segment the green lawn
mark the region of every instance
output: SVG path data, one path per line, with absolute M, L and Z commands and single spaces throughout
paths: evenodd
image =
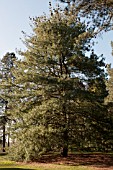
M 93 166 L 95 170 L 95 167 L 113 167 L 113 153 L 86 153 L 82 154 L 78 153 L 76 155 L 72 154 L 72 155 L 70 154 L 67 159 L 63 159 L 62 157 L 57 157 L 59 156 L 54 154 L 44 155 L 45 156 L 41 159 L 44 161 L 39 160 L 39 164 L 38 162 L 30 163 L 17 163 L 8 159 L 7 155 L 1 154 L 0 155 L 0 170 L 36 170 L 93 170 Z M 40 163 L 42 162 L 47 162 L 45 163 Z M 80 166 L 83 165 L 85 166 Z M 104 160 L 106 161 L 103 161 Z
M 40 164 L 42 163 L 36 164 L 22 164 L 24 163 L 20 164 L 19 162 L 19 164 L 15 162 L 7 160 L 6 156 L 0 156 L 0 170 L 26 170 L 24 169 L 29 170 L 89 170 L 87 169 L 91 170 L 88 168 L 87 168 L 80 166 L 68 166 L 64 165 L 48 164 Z
M 10 163 L 12 162 L 8 163 L 10 162 L 5 162 L 3 165 L 1 161 L 0 166 L 0 170 L 11 170 L 9 169 L 16 170 L 25 170 L 23 169 L 30 170 L 86 170 L 88 169 L 81 166 L 76 166 L 78 167 L 72 166 L 57 165 L 53 164 L 54 165 L 50 164 L 40 165 L 42 164 L 36 165 L 19 165 L 15 163 Z

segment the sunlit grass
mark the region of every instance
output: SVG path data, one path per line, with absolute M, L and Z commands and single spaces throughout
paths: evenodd
M 54 165 L 50 164 L 49 166 L 49 164 L 41 165 L 33 165 L 35 166 L 31 165 L 25 165 L 11 164 L 5 164 L 7 165 L 3 164 L 5 165 L 0 165 L 0 170 L 12 170 L 10 169 L 15 170 L 25 170 L 23 169 L 30 170 L 89 170 L 85 167 L 80 166 L 74 167 L 76 166 L 70 166 L 58 165 Z
M 13 161 L 8 160 L 7 155 L 5 156 L 6 155 L 2 156 L 4 155 L 0 156 L 0 170 L 25 170 L 23 169 L 30 170 L 89 170 L 85 167 L 79 166 L 68 166 L 64 165 L 50 164 L 44 164 L 38 163 L 40 164 L 30 164 L 24 163 L 20 164 L 22 163 L 17 163 Z
M 90 165 L 90 166 L 87 165 L 87 161 L 86 163 L 84 158 L 84 166 L 80 166 L 80 164 L 78 164 L 78 167 L 76 163 L 74 167 L 74 161 L 72 165 L 63 164 L 63 162 L 58 163 L 54 163 L 50 161 L 52 163 L 38 163 L 34 162 L 33 164 L 33 162 L 29 163 L 20 163 L 20 162 L 18 163 L 14 161 L 10 161 L 8 158 L 8 155 L 4 154 L 0 155 L 0 170 L 26 170 L 24 169 L 29 170 L 93 170 L 93 166 Z M 105 154 L 107 158 L 107 153 L 102 153 L 97 152 L 95 153 L 85 153 L 85 155 L 87 154 L 91 154 L 91 155 L 95 154 L 96 156 L 99 155 L 103 154 L 103 155 Z M 113 153 L 108 153 L 109 155 L 113 156 Z M 77 153 L 78 155 L 82 153 L 79 153 L 81 152 Z

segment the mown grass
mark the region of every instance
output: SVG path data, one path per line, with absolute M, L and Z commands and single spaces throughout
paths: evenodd
M 94 167 L 102 167 L 100 168 L 109 167 L 113 167 L 113 153 L 83 153 L 69 154 L 68 158 L 65 159 L 60 156 L 57 154 L 56 155 L 52 153 L 53 154 L 45 155 L 40 160 L 39 158 L 38 162 L 25 163 L 19 163 L 12 161 L 11 162 L 8 158 L 8 155 L 2 153 L 1 155 L 0 153 L 0 170 L 92 170 L 96 168 Z
M 60 165 L 50 164 L 46 164 L 40 165 L 42 164 L 36 165 L 26 165 L 28 164 L 24 165 L 19 165 L 13 162 L 14 163 L 7 161 L 5 162 L 0 162 L 0 170 L 12 170 L 10 169 L 15 170 L 26 170 L 24 169 L 29 170 L 87 170 L 87 168 L 80 166 L 74 167 L 76 166 L 70 166 Z
M 17 163 L 13 161 L 8 160 L 7 156 L 3 155 L 0 155 L 0 170 L 26 170 L 24 169 L 29 170 L 89 170 L 91 169 L 81 166 L 71 166 L 52 164 L 36 163 L 32 164 L 34 163 L 29 164 L 31 163 L 27 164 L 29 163 Z
M 15 170 L 26 170 L 24 169 L 29 170 L 87 170 L 87 168 L 80 166 L 74 167 L 76 166 L 70 166 L 60 165 L 50 164 L 40 165 L 42 164 L 36 165 L 19 165 L 15 163 L 16 164 L 7 162 L 5 164 L 1 165 L 0 166 L 0 170 L 12 170 L 10 169 Z

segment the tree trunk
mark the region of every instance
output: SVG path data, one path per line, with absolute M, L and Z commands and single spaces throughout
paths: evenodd
M 67 157 L 68 155 L 68 146 L 64 146 L 62 151 L 62 155 L 63 157 Z
M 8 133 L 8 148 L 10 146 L 9 135 Z
M 1 151 L 5 152 L 5 123 L 3 126 L 3 150 Z
M 67 157 L 68 155 L 68 132 L 67 128 L 64 132 L 63 138 L 64 142 L 62 149 L 62 155 L 63 157 Z

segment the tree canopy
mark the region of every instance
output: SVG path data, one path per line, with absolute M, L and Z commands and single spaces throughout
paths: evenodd
M 91 20 L 92 23 L 93 21 L 94 26 L 100 30 L 100 31 L 103 30 L 107 31 L 112 29 L 113 27 L 113 1 L 111 0 L 89 0 L 91 1 L 85 0 L 58 0 L 61 2 L 68 4 L 67 10 L 71 4 L 75 5 L 75 15 L 77 14 L 78 16 L 78 14 L 83 17 L 84 15 L 87 19 L 90 18 Z
M 11 126 L 15 140 L 15 144 L 11 151 L 15 150 L 14 155 L 15 159 L 20 160 L 32 160 L 41 154 L 50 151 L 58 151 L 62 149 L 63 156 L 67 156 L 68 150 L 71 146 L 75 146 L 78 148 L 98 146 L 99 141 L 103 138 L 103 132 L 102 127 L 107 125 L 100 118 L 105 116 L 104 97 L 107 95 L 105 81 L 106 78 L 104 70 L 105 65 L 103 56 L 97 56 L 91 46 L 91 38 L 92 30 L 87 28 L 85 24 L 80 22 L 79 18 L 75 17 L 71 12 L 65 13 L 58 8 L 50 11 L 50 17 L 44 16 L 33 18 L 33 33 L 30 37 L 25 35 L 25 42 L 27 49 L 25 52 L 19 52 L 25 58 L 21 61 L 15 62 L 15 67 L 11 67 L 12 74 L 15 79 L 8 84 L 4 82 L 4 86 L 10 85 L 9 86 L 12 90 L 6 95 L 10 98 L 8 114 L 15 120 Z M 87 52 L 89 52 L 90 56 L 87 56 Z
M 11 137 L 12 145 L 9 151 L 11 158 L 18 161 L 28 160 L 35 160 L 43 154 L 51 151 L 56 152 L 60 152 L 64 157 L 68 156 L 68 151 L 112 151 L 113 145 L 113 124 L 112 107 L 113 69 L 109 68 L 108 70 L 109 76 L 108 78 L 105 71 L 106 67 L 105 60 L 102 55 L 98 56 L 93 49 L 93 36 L 102 30 L 108 31 L 112 26 L 112 1 L 92 0 L 88 1 L 84 0 L 59 0 L 69 5 L 63 10 L 58 6 L 54 9 L 50 4 L 50 12 L 48 16 L 44 14 L 39 17 L 31 18 L 33 34 L 29 35 L 24 34 L 24 43 L 26 46 L 26 51 L 18 51 L 22 58 L 23 59 L 18 61 L 14 53 L 8 53 L 1 59 L 0 82 L 0 100 L 1 102 L 5 101 L 6 106 L 2 121 L 4 126 L 4 141 L 5 139 L 5 128 L 7 120 L 10 120 L 9 127 L 9 133 Z M 107 102 L 105 103 L 105 98 Z

